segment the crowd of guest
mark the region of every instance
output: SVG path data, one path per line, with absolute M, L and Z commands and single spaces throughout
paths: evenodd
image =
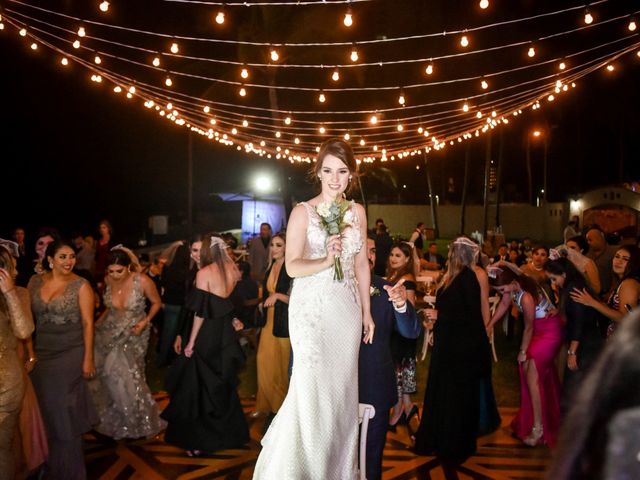
M 238 374 L 246 359 L 240 344 L 247 341 L 256 348 L 257 380 L 256 416 L 265 416 L 265 432 L 286 397 L 294 357 L 288 333 L 288 304 L 292 281 L 285 268 L 286 236 L 264 223 L 247 247 L 248 261 L 237 255 L 237 239 L 212 232 L 174 243 L 150 260 L 114 243 L 111 223 L 100 221 L 97 238 L 74 232 L 65 241 L 53 227 L 39 230 L 30 248 L 23 228 L 15 228 L 12 241 L 0 241 L 0 321 L 2 349 L 17 352 L 0 371 L 2 382 L 0 437 L 0 469 L 12 478 L 24 478 L 40 469 L 50 478 L 85 478 L 82 436 L 89 431 L 113 440 L 152 437 L 164 431 L 164 440 L 183 448 L 190 457 L 244 445 L 249 440 L 248 427 L 237 392 Z M 416 331 L 408 336 L 397 330 L 390 332 L 388 347 L 395 371 L 395 403 L 386 417 L 390 431 L 405 423 L 417 454 L 434 454 L 445 462 L 461 463 L 476 451 L 476 437 L 494 431 L 500 423 L 491 380 L 490 341 L 496 323 L 506 318 L 521 324 L 517 359 L 520 375 L 520 408 L 511 425 L 514 435 L 530 447 L 543 443 L 555 447 L 563 420 L 575 406 L 585 380 L 607 343 L 640 300 L 640 249 L 634 244 L 610 245 L 603 230 L 595 225 L 580 230 L 575 219 L 564 232 L 564 243 L 554 249 L 525 239 L 482 248 L 469 238 L 459 236 L 442 256 L 435 241 L 429 243 L 423 222 L 405 240 L 392 238 L 381 218 L 369 233 L 374 248 L 371 271 L 402 287 L 403 297 L 416 309 L 424 308 L 424 331 L 433 331 L 434 341 L 422 411 L 415 402 L 417 391 Z M 151 336 L 155 335 L 157 367 L 168 367 L 166 381 L 170 404 L 160 413 L 147 382 L 144 369 Z M 439 271 L 435 305 L 425 305 L 423 288 L 417 280 L 423 271 Z M 499 296 L 490 314 L 490 296 Z

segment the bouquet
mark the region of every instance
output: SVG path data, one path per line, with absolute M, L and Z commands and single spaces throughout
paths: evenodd
M 351 208 L 353 201 L 350 202 L 343 198 L 338 198 L 331 203 L 321 203 L 317 205 L 316 210 L 321 219 L 322 224 L 329 235 L 334 235 L 341 234 L 347 226 L 351 226 L 353 222 L 353 214 Z M 343 281 L 344 275 L 339 256 L 334 256 L 334 280 Z

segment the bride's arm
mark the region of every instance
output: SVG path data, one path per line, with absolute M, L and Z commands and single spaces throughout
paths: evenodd
M 356 214 L 359 220 L 361 235 L 364 244 L 355 257 L 355 271 L 361 303 L 364 335 L 363 342 L 372 344 L 375 326 L 371 315 L 370 304 L 370 296 L 371 274 L 367 253 L 366 243 L 367 235 L 367 221 L 364 209 L 361 205 L 355 203 Z
M 287 226 L 285 258 L 286 270 L 291 278 L 309 276 L 326 269 L 333 265 L 333 256 L 329 254 L 325 258 L 311 259 L 303 259 L 306 237 L 308 216 L 303 205 L 298 205 L 293 209 Z

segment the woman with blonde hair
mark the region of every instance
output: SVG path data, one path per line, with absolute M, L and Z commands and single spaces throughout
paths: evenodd
M 475 453 L 480 419 L 480 398 L 482 381 L 491 374 L 490 348 L 483 316 L 481 285 L 474 269 L 479 253 L 479 247 L 466 237 L 459 237 L 449 246 L 448 269 L 437 291 L 435 309 L 426 309 L 428 320 L 435 321 L 434 332 L 434 341 L 421 423 L 416 435 L 415 450 L 418 455 L 436 455 L 443 463 L 459 464 Z
M 198 456 L 205 452 L 241 447 L 249 441 L 248 428 L 237 391 L 238 372 L 244 363 L 244 355 L 237 339 L 236 330 L 243 327 L 234 322 L 233 315 L 234 306 L 229 297 L 240 277 L 239 270 L 227 252 L 227 244 L 216 234 L 208 234 L 203 237 L 200 259 L 202 268 L 196 273 L 196 287 L 189 293 L 184 306 L 195 314 L 188 341 L 182 352 L 169 371 L 166 384 L 171 400 L 161 415 L 168 423 L 165 435 L 165 441 L 185 449 L 188 456 Z

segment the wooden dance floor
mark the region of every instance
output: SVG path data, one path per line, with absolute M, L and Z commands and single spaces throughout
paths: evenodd
M 90 435 L 86 435 L 86 460 L 89 479 L 112 480 L 218 479 L 239 480 L 251 479 L 254 465 L 259 451 L 259 444 L 264 418 L 248 418 L 251 430 L 251 442 L 246 448 L 222 451 L 210 456 L 190 458 L 182 450 L 166 444 L 159 438 L 149 440 L 125 441 L 107 444 Z M 526 446 L 512 437 L 508 426 L 517 409 L 503 407 L 500 411 L 502 418 L 502 426 L 497 432 L 479 439 L 477 455 L 473 457 L 453 471 L 445 471 L 435 458 L 415 456 L 409 448 L 410 444 L 406 427 L 398 427 L 396 434 L 389 432 L 384 454 L 383 468 L 385 480 L 433 480 L 474 479 L 519 480 L 543 478 L 550 457 L 548 448 L 543 446 L 532 448 Z M 246 414 L 253 410 L 253 400 L 242 401 Z M 162 405 L 167 399 L 160 395 L 156 398 Z

